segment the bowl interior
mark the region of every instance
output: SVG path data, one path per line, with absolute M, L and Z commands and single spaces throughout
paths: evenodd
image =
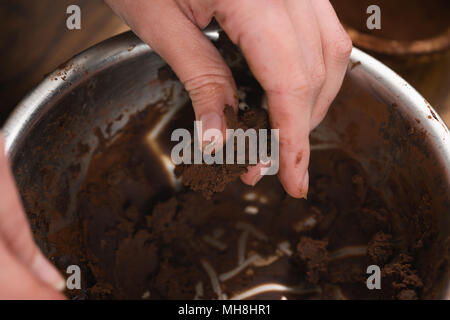
M 148 193 L 154 195 L 153 202 L 163 199 L 179 187 L 173 173 L 173 166 L 170 160 L 170 132 L 175 127 L 192 128 L 193 114 L 188 108 L 189 98 L 181 83 L 174 78 L 166 64 L 150 49 L 128 34 L 114 39 L 78 57 L 49 76 L 44 85 L 56 87 L 46 91 L 41 87 L 31 96 L 44 95 L 38 109 L 21 128 L 21 135 L 12 142 L 8 140 L 13 170 L 37 241 L 48 255 L 54 250 L 47 239 L 78 219 L 77 195 L 84 181 L 91 157 L 120 137 L 123 128 L 145 110 L 145 115 L 146 137 L 150 163 L 145 174 L 151 177 L 154 182 Z M 311 135 L 311 149 L 318 154 L 325 150 L 341 150 L 357 161 L 368 175 L 368 183 L 379 192 L 398 221 L 397 226 L 407 234 L 427 234 L 417 251 L 419 273 L 426 276 L 423 298 L 443 298 L 448 282 L 448 267 L 444 242 L 449 234 L 450 191 L 449 164 L 439 155 L 441 151 L 434 141 L 428 123 L 435 120 L 413 112 L 411 108 L 380 81 L 367 73 L 360 65 L 356 64 L 349 70 L 342 89 L 322 124 Z M 240 64 L 241 58 L 230 55 L 227 62 L 231 65 Z M 412 236 L 408 241 L 418 244 L 422 240 Z M 426 228 L 432 228 L 432 234 L 428 234 Z

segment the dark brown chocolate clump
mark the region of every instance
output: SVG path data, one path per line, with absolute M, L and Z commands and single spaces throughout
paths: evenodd
M 413 265 L 414 258 L 407 254 L 401 253 L 382 269 L 382 281 L 391 285 L 393 293 L 391 299 L 417 299 L 418 294 L 416 293 L 423 287 L 423 283 L 417 272 Z
M 178 165 L 175 169 L 176 176 L 181 178 L 184 185 L 189 187 L 193 190 L 202 192 L 205 198 L 210 199 L 214 193 L 222 192 L 228 184 L 238 179 L 243 173 L 247 172 L 247 167 L 250 165 L 249 162 L 248 142 L 246 142 L 246 151 L 245 164 L 204 164 L 184 164 Z M 267 112 L 263 109 L 259 108 L 251 108 L 244 111 L 239 111 L 237 115 L 231 106 L 227 105 L 224 109 L 224 113 L 228 129 L 241 129 L 245 130 L 252 128 L 256 130 L 257 134 L 259 129 L 269 129 L 269 121 Z M 234 143 L 234 159 L 236 159 L 237 151 L 237 142 L 235 138 L 233 141 L 229 141 L 226 143 Z M 223 147 L 223 159 L 226 159 L 226 146 Z M 268 141 L 267 146 L 270 146 L 270 141 Z
M 322 277 L 327 274 L 328 264 L 329 260 L 327 248 L 328 244 L 328 240 L 315 240 L 309 237 L 302 237 L 297 245 L 297 250 L 296 254 L 294 258 L 296 262 L 300 267 L 306 274 L 307 281 L 313 284 L 318 284 Z
M 367 252 L 369 257 L 372 262 L 378 265 L 383 265 L 390 259 L 393 254 L 392 236 L 388 234 L 382 232 L 378 232 L 380 233 L 375 234 L 369 244 L 368 250 Z

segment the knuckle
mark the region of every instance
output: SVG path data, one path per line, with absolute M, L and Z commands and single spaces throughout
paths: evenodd
M 319 81 L 315 80 L 314 81 L 310 80 L 312 81 L 302 81 L 298 83 L 297 84 L 291 91 L 290 89 L 290 94 L 296 97 L 301 98 L 309 97 L 313 96 L 317 89 L 318 84 L 316 83 Z
M 352 42 L 349 36 L 345 32 L 341 32 L 343 33 L 330 43 L 330 52 L 335 59 L 339 61 L 345 61 L 349 59 L 352 49 Z
M 232 89 L 232 79 L 231 75 L 205 74 L 190 79 L 184 82 L 185 89 L 189 92 L 191 99 L 196 102 L 200 102 L 205 99 L 211 99 L 215 97 L 220 96 L 225 91 L 229 91 L 230 86 Z
M 295 79 L 291 81 L 285 82 L 281 82 L 277 83 L 270 89 L 266 90 L 268 94 L 278 95 L 283 96 L 292 96 L 299 99 L 312 95 L 314 91 L 314 87 L 311 80 L 308 76 L 303 76 L 299 79 Z

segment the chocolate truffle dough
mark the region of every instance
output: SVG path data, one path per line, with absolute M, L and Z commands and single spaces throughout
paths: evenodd
M 215 164 L 217 163 L 209 164 L 204 163 L 200 164 L 181 164 L 175 167 L 175 174 L 182 179 L 183 184 L 191 188 L 192 190 L 202 192 L 206 199 L 211 199 L 212 195 L 215 193 L 224 191 L 225 187 L 229 184 L 237 180 L 242 174 L 247 172 L 247 168 L 249 165 L 249 148 L 248 141 L 246 141 L 245 160 L 245 164 Z M 250 107 L 245 103 L 246 109 L 240 110 L 236 114 L 232 107 L 228 105 L 224 107 L 224 113 L 228 129 L 240 129 L 244 130 L 251 129 L 255 129 L 259 142 L 259 129 L 270 129 L 269 121 L 267 111 L 261 108 Z M 226 144 L 230 143 L 234 143 L 234 159 L 237 160 L 237 140 L 233 138 L 233 141 L 227 141 Z M 227 156 L 226 151 L 226 145 L 219 153 L 224 163 Z M 269 148 L 268 154 L 270 157 L 270 132 L 268 131 L 268 140 L 266 144 Z M 254 150 L 258 153 L 258 147 Z
M 414 234 L 407 237 L 396 228 L 394 216 L 377 191 L 368 184 L 367 174 L 360 164 L 342 151 L 336 150 L 312 151 L 310 164 L 310 188 L 307 200 L 293 199 L 285 193 L 276 176 L 266 176 L 254 187 L 245 186 L 237 177 L 246 170 L 245 166 L 230 173 L 233 179 L 227 179 L 221 167 L 216 176 L 227 182 L 216 189 L 209 179 L 214 178 L 214 170 L 204 181 L 212 191 L 205 200 L 203 185 L 192 184 L 199 192 L 185 188 L 175 191 L 171 188 L 154 152 L 144 140 L 154 118 L 155 106 L 150 106 L 130 119 L 127 126 L 111 138 L 106 138 L 92 157 L 85 180 L 78 194 L 76 223 L 50 236 L 48 241 L 54 249 L 51 257 L 63 272 L 68 265 L 77 264 L 82 268 L 82 290 L 68 290 L 69 297 L 75 299 L 243 299 L 420 299 L 426 287 L 426 275 L 418 271 L 417 243 L 426 243 L 433 239 L 433 225 L 424 219 L 410 221 L 418 225 Z M 255 108 L 261 105 L 262 91 L 239 55 L 228 47 L 223 54 L 231 66 L 240 91 L 240 100 Z M 366 285 L 368 266 L 374 264 L 381 268 L 381 290 L 369 290 Z M 252 122 L 265 112 L 254 111 L 238 115 L 239 126 L 255 127 L 260 121 Z M 188 117 L 190 127 L 194 121 L 191 106 L 185 106 L 183 116 L 174 116 L 174 124 Z M 425 205 L 414 216 L 426 215 L 429 206 Z M 187 174 L 190 168 L 184 168 L 180 174 Z M 195 172 L 202 180 L 204 175 Z

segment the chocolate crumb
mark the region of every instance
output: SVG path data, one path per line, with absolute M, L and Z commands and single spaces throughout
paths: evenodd
M 245 164 L 213 164 L 209 165 L 204 163 L 200 164 L 180 164 L 175 169 L 176 176 L 180 178 L 185 186 L 189 186 L 192 190 L 201 192 L 206 199 L 210 199 L 214 193 L 222 192 L 228 184 L 236 180 L 247 171 L 249 165 L 249 160 L 248 143 L 246 143 L 246 155 Z M 231 106 L 227 105 L 224 109 L 224 114 L 228 129 L 241 129 L 245 130 L 252 128 L 256 130 L 269 128 L 269 122 L 266 110 L 253 108 L 245 111 L 240 111 L 237 115 Z M 237 142 L 235 138 L 232 142 L 235 144 L 234 149 L 235 154 L 234 158 L 236 161 L 237 147 Z M 226 155 L 226 144 L 221 153 L 225 163 Z M 270 147 L 270 140 L 266 145 Z M 227 143 L 231 143 L 229 140 Z
M 326 275 L 328 271 L 328 264 L 329 260 L 327 248 L 328 244 L 328 240 L 314 240 L 309 237 L 302 237 L 297 245 L 297 250 L 296 254 L 294 258 L 302 270 L 306 273 L 306 280 L 312 284 L 318 284 L 324 275 Z
M 369 245 L 367 252 L 370 259 L 373 263 L 377 265 L 382 266 L 390 259 L 393 253 L 392 236 L 388 234 L 382 232 L 378 232 L 380 233 L 375 234 L 372 239 Z

